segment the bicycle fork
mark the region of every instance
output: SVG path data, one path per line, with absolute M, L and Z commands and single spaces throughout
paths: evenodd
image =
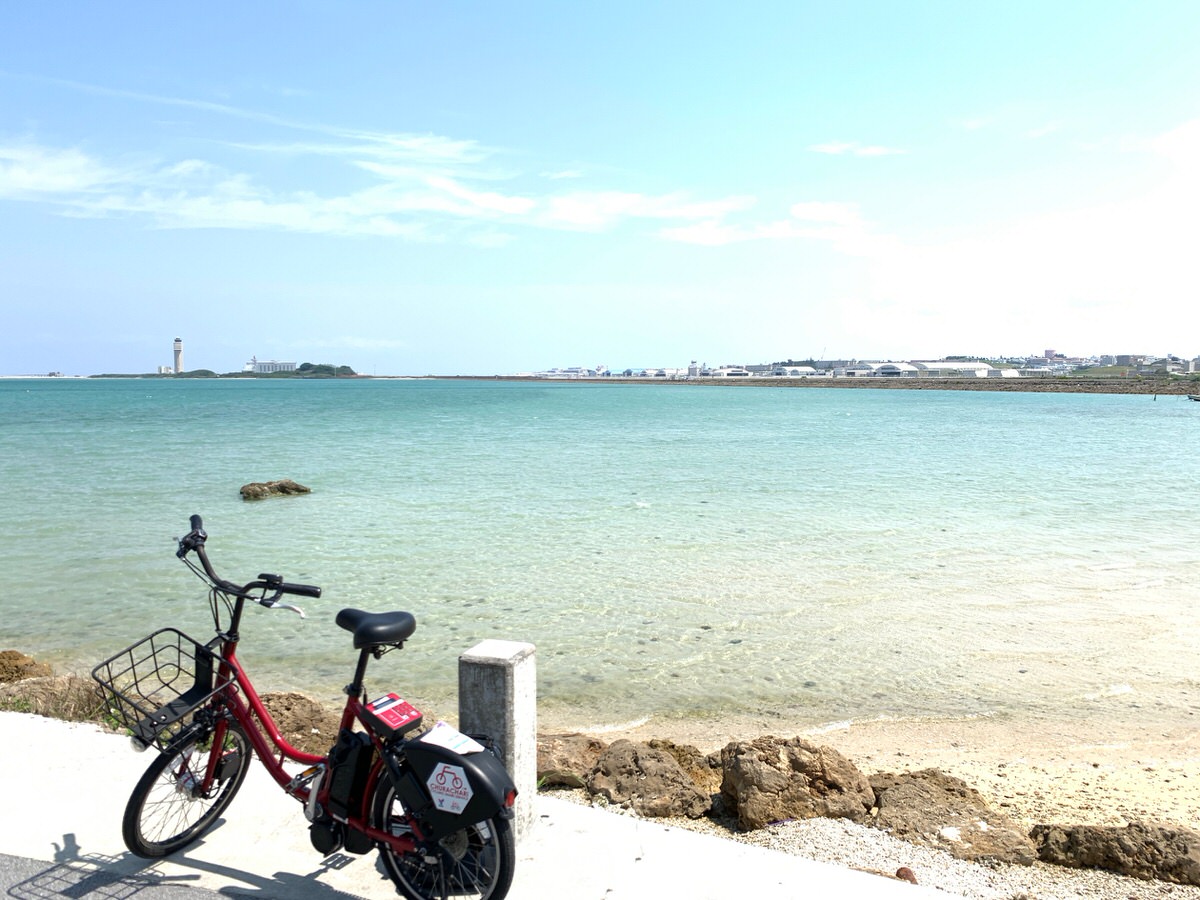
M 179 742 L 183 748 L 180 752 L 179 760 L 175 768 L 175 791 L 192 800 L 207 799 L 211 797 L 214 787 L 237 771 L 240 764 L 240 753 L 237 749 L 223 750 L 227 731 L 227 724 L 224 719 L 218 719 L 210 729 L 201 724 L 194 724 Z M 208 753 L 204 772 L 194 771 L 192 760 L 197 750 L 202 747 L 205 741 L 210 741 L 214 752 Z

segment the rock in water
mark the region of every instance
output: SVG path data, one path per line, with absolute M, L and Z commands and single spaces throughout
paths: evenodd
M 290 479 L 283 479 L 274 481 L 249 483 L 242 486 L 240 492 L 244 500 L 257 500 L 275 496 L 281 496 L 310 493 L 311 489 Z

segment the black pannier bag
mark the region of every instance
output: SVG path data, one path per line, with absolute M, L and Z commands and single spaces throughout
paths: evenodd
M 369 736 L 363 732 L 353 732 L 342 728 L 335 744 L 329 753 L 330 787 L 327 811 L 335 817 L 345 819 L 362 812 L 363 795 L 369 775 L 373 757 L 373 747 Z
M 440 745 L 418 739 L 406 742 L 404 749 L 409 765 L 396 787 L 402 804 L 417 821 L 425 839 L 436 840 L 461 829 L 501 814 L 509 815 L 505 801 L 516 789 L 502 762 L 488 749 L 464 755 Z

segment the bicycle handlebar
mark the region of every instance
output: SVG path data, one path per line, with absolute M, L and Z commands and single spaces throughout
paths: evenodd
M 320 598 L 322 591 L 318 586 L 284 582 L 279 575 L 259 574 L 258 580 L 239 586 L 219 577 L 213 569 L 205 551 L 206 534 L 201 516 L 194 513 L 190 518 L 190 532 L 178 541 L 177 557 L 184 559 L 189 552 L 195 552 L 201 564 L 203 571 L 214 587 L 231 594 L 255 600 L 265 606 L 292 609 L 304 616 L 298 608 L 275 603 L 281 594 L 289 594 L 314 598 Z M 275 592 L 273 596 L 253 597 L 251 591 L 259 590 Z
M 321 596 L 321 588 L 317 586 L 283 582 L 278 575 L 260 573 L 258 577 L 259 581 L 263 585 L 281 593 L 317 598 Z
M 207 537 L 206 533 L 203 528 L 202 516 L 194 513 L 190 518 L 190 532 L 179 540 L 179 546 L 176 557 L 183 559 L 189 551 L 202 550 Z M 202 555 L 202 559 L 206 560 L 206 556 Z

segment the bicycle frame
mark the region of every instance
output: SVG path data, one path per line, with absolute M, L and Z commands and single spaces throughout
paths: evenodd
M 214 707 L 224 707 L 245 732 L 258 759 L 277 784 L 306 807 L 310 804 L 312 778 L 305 782 L 299 781 L 317 766 L 325 766 L 329 772 L 329 756 L 301 751 L 286 740 L 235 654 L 239 640 L 238 630 L 245 597 L 237 596 L 229 630 L 218 634 L 209 644 L 221 661 L 216 676 L 219 688 L 212 701 Z M 363 713 L 364 706 L 360 698 L 368 655 L 364 650 L 360 657 L 354 681 L 347 689 L 347 700 L 342 712 L 339 729 L 350 729 L 356 721 L 361 722 L 371 738 L 375 751 L 375 757 L 356 814 L 347 815 L 345 825 L 366 835 L 374 842 L 387 844 L 398 853 L 412 852 L 420 835 L 393 835 L 370 825 L 368 804 L 381 777 L 386 777 L 386 757 L 382 741 L 371 732 Z M 197 789 L 208 792 L 216 778 L 220 757 L 215 753 L 210 755 L 206 772 Z M 223 716 L 217 716 L 211 740 L 219 746 L 224 740 L 229 721 Z M 328 797 L 330 778 L 322 778 L 316 800 L 325 806 Z M 294 777 L 283 766 L 288 762 L 307 765 L 311 769 Z

